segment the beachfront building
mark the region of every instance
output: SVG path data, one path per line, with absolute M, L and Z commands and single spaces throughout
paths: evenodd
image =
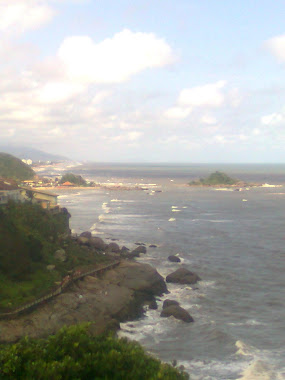
M 21 194 L 23 199 L 27 201 L 31 201 L 33 203 L 37 203 L 41 205 L 44 209 L 51 209 L 57 207 L 57 199 L 58 195 L 54 194 L 41 190 L 26 188 L 21 188 Z
M 0 179 L 0 205 L 6 204 L 9 200 L 19 201 L 23 200 L 21 198 L 21 192 L 17 185 L 12 181 L 7 180 L 3 179 Z

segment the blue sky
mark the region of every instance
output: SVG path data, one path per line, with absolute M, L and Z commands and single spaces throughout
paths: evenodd
M 131 162 L 285 162 L 285 123 L 285 30 L 284 26 L 285 2 L 280 0 L 271 1 L 185 0 L 128 1 L 124 0 L 0 0 L 0 144 L 15 144 L 33 147 L 81 160 Z

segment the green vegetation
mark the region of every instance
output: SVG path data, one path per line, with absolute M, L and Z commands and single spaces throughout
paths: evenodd
M 35 176 L 35 172 L 27 165 L 24 163 L 19 159 L 9 154 L 5 153 L 0 153 L 0 177 L 13 179 L 16 180 L 26 180 L 31 179 Z
M 61 329 L 57 334 L 46 339 L 33 339 L 25 338 L 18 343 L 0 347 L 0 379 L 21 379 L 25 380 L 36 379 L 40 380 L 61 379 L 128 380 L 185 380 L 190 379 L 188 375 L 146 354 L 139 344 L 125 339 L 119 339 L 109 336 L 92 337 L 88 332 L 87 324 L 79 326 L 73 326 Z
M 55 282 L 60 280 L 71 270 L 75 268 L 93 268 L 96 263 L 109 260 L 103 255 L 84 249 L 73 241 L 68 233 L 68 213 L 60 213 L 52 214 L 37 204 L 25 203 L 17 203 L 10 201 L 7 205 L 0 208 L 0 307 L 0 312 L 14 308 L 42 296 L 55 287 Z M 59 249 L 64 249 L 66 253 L 66 261 L 62 262 L 55 257 L 55 252 Z M 54 270 L 48 270 L 47 265 L 55 265 Z
M 207 186 L 226 185 L 233 185 L 237 183 L 239 181 L 229 177 L 227 174 L 217 171 L 208 176 L 207 178 L 202 178 L 198 181 L 193 181 L 189 183 L 189 185 L 194 186 Z
M 80 186 L 87 186 L 87 184 L 86 180 L 81 177 L 80 175 L 76 175 L 72 173 L 67 173 L 63 175 L 60 181 L 61 184 L 65 182 L 69 182 L 75 185 Z

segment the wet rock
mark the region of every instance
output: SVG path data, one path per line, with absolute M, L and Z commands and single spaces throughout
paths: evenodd
M 181 262 L 180 258 L 179 257 L 174 255 L 170 255 L 168 258 L 169 261 L 172 262 Z
M 133 254 L 138 254 L 143 253 L 144 255 L 147 251 L 145 246 L 139 245 L 141 246 L 139 246 L 132 251 Z
M 136 242 L 135 245 L 141 246 L 145 246 L 145 243 Z
M 102 251 L 106 248 L 106 245 L 104 241 L 99 237 L 93 237 L 89 239 L 89 245 L 94 248 L 99 250 L 103 250 Z
M 89 239 L 93 236 L 92 235 L 90 231 L 84 231 L 86 232 L 82 232 L 80 235 L 80 237 L 84 237 Z
M 161 314 L 161 317 L 168 317 L 172 316 L 177 319 L 181 320 L 187 323 L 194 322 L 193 318 L 191 316 L 186 310 L 181 307 L 177 305 L 172 305 L 162 310 Z
M 151 248 L 156 248 L 158 246 L 154 244 L 152 244 L 148 246 Z
M 153 300 L 149 302 L 149 308 L 153 310 L 156 310 L 158 307 L 157 303 L 155 299 L 153 299 Z
M 171 283 L 189 284 L 193 284 L 198 283 L 196 282 L 202 279 L 195 273 L 190 271 L 185 268 L 179 268 L 174 272 L 170 274 L 166 277 L 166 282 Z
M 179 302 L 174 300 L 166 299 L 163 303 L 163 304 L 162 308 L 164 309 L 170 306 L 175 305 L 179 306 Z
M 80 236 L 77 240 L 80 245 L 89 245 L 89 238 L 82 236 L 82 237 Z
M 108 245 L 107 247 L 108 251 L 109 251 L 117 253 L 120 252 L 120 248 L 118 244 L 113 242 L 109 244 Z

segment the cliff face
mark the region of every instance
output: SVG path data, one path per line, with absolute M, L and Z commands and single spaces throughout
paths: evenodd
M 86 277 L 75 284 L 65 292 L 51 300 L 47 304 L 39 306 L 36 310 L 27 315 L 23 315 L 14 320 L 0 322 L 0 343 L 14 342 L 26 335 L 33 337 L 44 337 L 54 333 L 60 328 L 65 325 L 70 325 L 88 321 L 94 322 L 93 334 L 99 334 L 111 328 L 115 329 L 119 328 L 119 322 L 135 318 L 141 315 L 142 311 L 142 307 L 145 302 L 151 302 L 155 295 L 160 295 L 168 290 L 163 279 L 154 268 L 148 265 L 130 261 L 122 261 L 117 267 L 104 273 L 100 277 L 90 276 Z

